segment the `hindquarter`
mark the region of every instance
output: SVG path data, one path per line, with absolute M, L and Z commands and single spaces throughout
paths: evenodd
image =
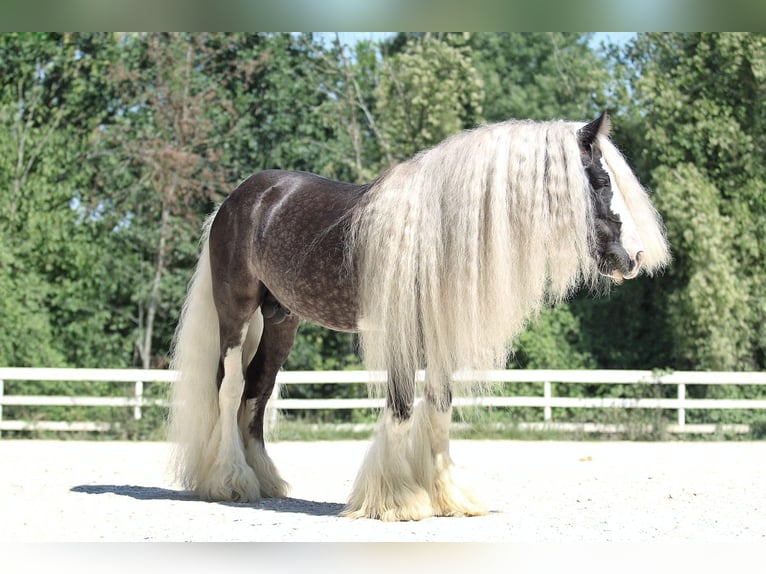
M 266 171 L 253 176 L 241 184 L 221 206 L 211 229 L 211 263 L 219 268 L 212 271 L 219 284 L 221 297 L 260 305 L 267 291 L 284 307 L 301 318 L 335 330 L 355 331 L 358 313 L 357 284 L 353 270 L 346 258 L 346 243 L 350 215 L 367 187 L 340 183 L 302 172 Z

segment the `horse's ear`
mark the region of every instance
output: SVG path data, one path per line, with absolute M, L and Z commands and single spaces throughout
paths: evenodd
M 605 111 L 598 118 L 579 129 L 577 133 L 580 144 L 583 149 L 589 149 L 595 141 L 598 135 L 608 136 L 611 129 L 611 121 Z

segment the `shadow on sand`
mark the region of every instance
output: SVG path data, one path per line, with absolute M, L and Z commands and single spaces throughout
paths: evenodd
M 255 503 L 213 502 L 207 504 L 219 504 L 227 506 L 249 508 L 279 512 L 296 513 L 314 516 L 338 516 L 344 507 L 344 503 L 320 502 L 294 498 L 267 498 Z M 112 494 L 129 497 L 138 500 L 163 500 L 186 501 L 206 503 L 189 491 L 180 491 L 156 487 L 150 487 L 131 485 L 79 485 L 71 488 L 72 492 L 95 495 L 102 494 Z

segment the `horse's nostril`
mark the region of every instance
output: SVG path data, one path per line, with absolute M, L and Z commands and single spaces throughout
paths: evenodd
M 638 252 L 636 255 L 635 259 L 630 258 L 630 262 L 629 271 L 632 272 L 637 271 L 640 266 L 642 258 L 643 258 L 643 252 Z
M 613 244 L 609 246 L 605 255 L 605 261 L 614 269 L 620 270 L 623 273 L 628 273 L 633 267 L 633 262 L 627 252 L 618 244 Z

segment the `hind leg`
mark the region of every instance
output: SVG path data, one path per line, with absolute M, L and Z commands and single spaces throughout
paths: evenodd
M 418 520 L 433 516 L 433 511 L 428 493 L 418 482 L 411 465 L 410 444 L 410 434 L 412 426 L 412 412 L 414 401 L 414 384 L 410 381 L 403 382 L 391 377 L 388 384 L 386 406 L 382 414 L 377 432 L 360 469 L 343 515 L 352 518 L 373 518 L 388 521 Z
M 467 487 L 461 485 L 449 452 L 449 430 L 452 412 L 452 397 L 449 377 L 434 377 L 428 372 L 426 381 L 425 398 L 418 406 L 414 416 L 412 443 L 412 463 L 417 481 L 427 490 L 436 516 L 470 516 L 487 514 L 487 509 Z
M 259 482 L 262 497 L 285 497 L 289 490 L 289 485 L 280 476 L 272 460 L 266 453 L 264 435 L 264 421 L 267 404 L 275 385 L 277 373 L 286 360 L 293 345 L 299 323 L 299 317 L 288 315 L 280 318 L 279 322 L 265 319 L 263 332 L 258 349 L 246 372 L 245 411 L 242 420 L 247 463 L 254 469 Z
M 242 402 L 245 384 L 242 366 L 243 345 L 247 334 L 252 312 L 236 317 L 221 313 L 219 309 L 221 352 L 222 361 L 219 370 L 219 388 L 218 392 L 219 412 L 206 453 L 209 470 L 200 482 L 198 489 L 200 495 L 207 500 L 245 502 L 255 502 L 261 498 L 260 486 L 256 474 L 246 461 L 243 438 L 238 423 L 238 415 Z M 243 315 L 248 317 L 247 321 L 242 319 Z

